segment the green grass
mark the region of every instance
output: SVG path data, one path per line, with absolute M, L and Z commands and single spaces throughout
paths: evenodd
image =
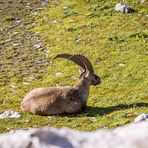
M 59 127 L 67 126 L 75 129 L 86 130 L 94 130 L 100 128 L 113 128 L 133 121 L 136 116 L 142 113 L 148 113 L 148 47 L 148 29 L 147 16 L 148 12 L 147 7 L 148 3 L 138 4 L 138 0 L 131 2 L 127 0 L 126 3 L 136 9 L 139 12 L 131 14 L 125 14 L 114 11 L 114 6 L 118 1 L 111 2 L 113 1 L 102 0 L 104 1 L 91 0 L 87 2 L 84 0 L 62 0 L 58 1 L 58 4 L 51 1 L 43 11 L 39 12 L 37 16 L 34 19 L 36 23 L 35 25 L 29 27 L 30 31 L 40 36 L 42 40 L 44 51 L 31 51 L 27 50 L 21 57 L 24 61 L 22 67 L 10 70 L 8 67 L 12 64 L 9 60 L 5 60 L 3 64 L 7 66 L 8 74 L 5 70 L 0 76 L 0 80 L 2 83 L 0 90 L 0 110 L 12 109 L 22 113 L 22 117 L 19 119 L 10 119 L 0 120 L 0 131 L 4 132 L 8 130 L 21 128 L 46 126 Z M 50 119 L 44 116 L 30 115 L 21 111 L 19 107 L 19 104 L 27 92 L 37 87 L 61 85 L 74 85 L 76 80 L 74 76 L 78 77 L 80 75 L 77 72 L 79 67 L 63 59 L 57 60 L 54 67 L 48 62 L 58 53 L 69 53 L 74 54 L 81 53 L 88 57 L 91 61 L 94 67 L 96 74 L 100 75 L 102 83 L 99 86 L 91 87 L 87 110 L 79 114 L 56 116 Z M 38 64 L 39 70 L 34 67 L 33 61 L 27 60 L 29 54 L 34 54 L 34 56 L 44 57 L 46 62 Z M 31 67 L 29 71 L 23 71 L 23 66 Z M 61 76 L 57 77 L 55 72 L 62 72 Z M 8 49 L 11 53 L 14 50 L 10 45 Z M 17 86 L 17 89 L 13 89 L 11 85 Z M 3 100 L 5 100 L 6 104 L 3 104 Z M 31 77 L 35 78 L 30 81 Z

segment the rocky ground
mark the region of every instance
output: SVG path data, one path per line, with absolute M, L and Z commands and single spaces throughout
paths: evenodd
M 31 74 L 32 72 L 32 76 L 37 77 L 35 78 L 40 77 L 38 73 L 42 74 L 43 73 L 45 68 L 48 63 L 45 62 L 45 56 L 41 55 L 45 55 L 44 50 L 44 45 L 43 45 L 39 36 L 29 31 L 29 27 L 30 28 L 34 26 L 34 16 L 41 11 L 46 3 L 46 1 L 35 0 L 31 1 L 27 0 L 10 0 L 6 1 L 2 0 L 0 3 L 0 56 L 0 86 L 3 86 L 11 82 L 11 81 L 20 81 L 25 77 Z M 15 76 L 15 80 L 14 80 L 14 76 Z

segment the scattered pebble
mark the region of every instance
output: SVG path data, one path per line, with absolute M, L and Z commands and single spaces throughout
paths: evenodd
M 13 46 L 19 46 L 19 44 L 17 43 L 12 43 Z
M 51 21 L 52 24 L 57 24 L 59 22 L 56 20 Z
M 22 120 L 22 122 L 26 123 L 30 123 L 31 121 L 31 119 L 27 119 L 29 120 Z
M 11 88 L 16 89 L 18 88 L 18 86 L 12 85 L 11 84 Z
M 44 6 L 47 4 L 48 4 L 48 0 L 41 0 L 41 5 Z
M 68 6 L 64 6 L 63 9 L 66 10 L 68 9 Z
M 78 80 L 78 77 L 74 76 L 70 77 L 75 80 Z
M 142 113 L 142 114 L 138 116 L 135 118 L 135 122 L 144 121 L 144 120 L 148 121 L 148 114 Z
M 20 23 L 22 21 L 18 18 L 15 19 L 16 23 Z
M 56 117 L 54 116 L 48 116 L 49 121 L 50 120 Z
M 56 72 L 56 76 L 61 76 L 63 74 L 60 72 Z
M 30 82 L 34 80 L 36 78 L 32 77 L 29 77 L 28 82 Z
M 12 41 L 10 40 L 12 39 L 9 39 L 5 40 L 5 43 Z
M 14 35 L 18 34 L 20 32 L 13 32 Z
M 50 52 L 49 50 L 47 51 L 46 52 L 46 56 L 47 58 Z
M 23 85 L 28 85 L 30 83 L 26 82 L 23 82 Z
M 4 98 L 2 105 L 5 105 L 6 104 L 6 100 Z
M 77 39 L 76 38 L 75 43 L 80 43 L 81 39 Z
M 97 122 L 97 119 L 95 117 L 91 117 L 90 120 L 93 122 Z
M 35 12 L 30 13 L 33 15 L 31 16 L 35 16 L 39 13 Z
M 146 0 L 141 0 L 140 4 L 141 3 L 144 3 L 145 1 Z
M 7 110 L 1 114 L 0 115 L 0 119 L 11 118 L 20 118 L 21 116 L 19 112 L 8 110 Z
M 120 68 L 121 67 L 125 67 L 126 65 L 122 63 L 119 63 Z
M 37 43 L 39 44 L 35 44 L 34 47 L 38 49 L 41 48 L 42 43 Z
M 31 9 L 32 7 L 28 5 L 27 7 L 26 5 L 26 8 Z

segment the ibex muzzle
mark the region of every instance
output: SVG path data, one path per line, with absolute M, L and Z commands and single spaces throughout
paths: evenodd
M 96 85 L 100 84 L 100 77 L 95 74 L 91 62 L 84 56 L 79 54 L 75 55 L 65 54 L 59 54 L 52 59 L 54 60 L 58 58 L 65 58 L 72 61 L 76 64 L 80 66 L 83 70 L 80 77 L 78 81 L 74 87 L 47 87 L 37 88 L 33 90 L 26 95 L 21 103 L 21 109 L 25 111 L 26 112 L 33 114 L 46 115 L 55 115 L 65 113 L 74 113 L 82 111 L 86 106 L 88 97 L 89 95 L 89 90 L 91 85 Z

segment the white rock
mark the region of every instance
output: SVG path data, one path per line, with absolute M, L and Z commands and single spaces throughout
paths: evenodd
M 19 113 L 15 111 L 7 110 L 1 114 L 0 115 L 0 119 L 11 118 L 20 118 L 21 117 L 20 113 Z

